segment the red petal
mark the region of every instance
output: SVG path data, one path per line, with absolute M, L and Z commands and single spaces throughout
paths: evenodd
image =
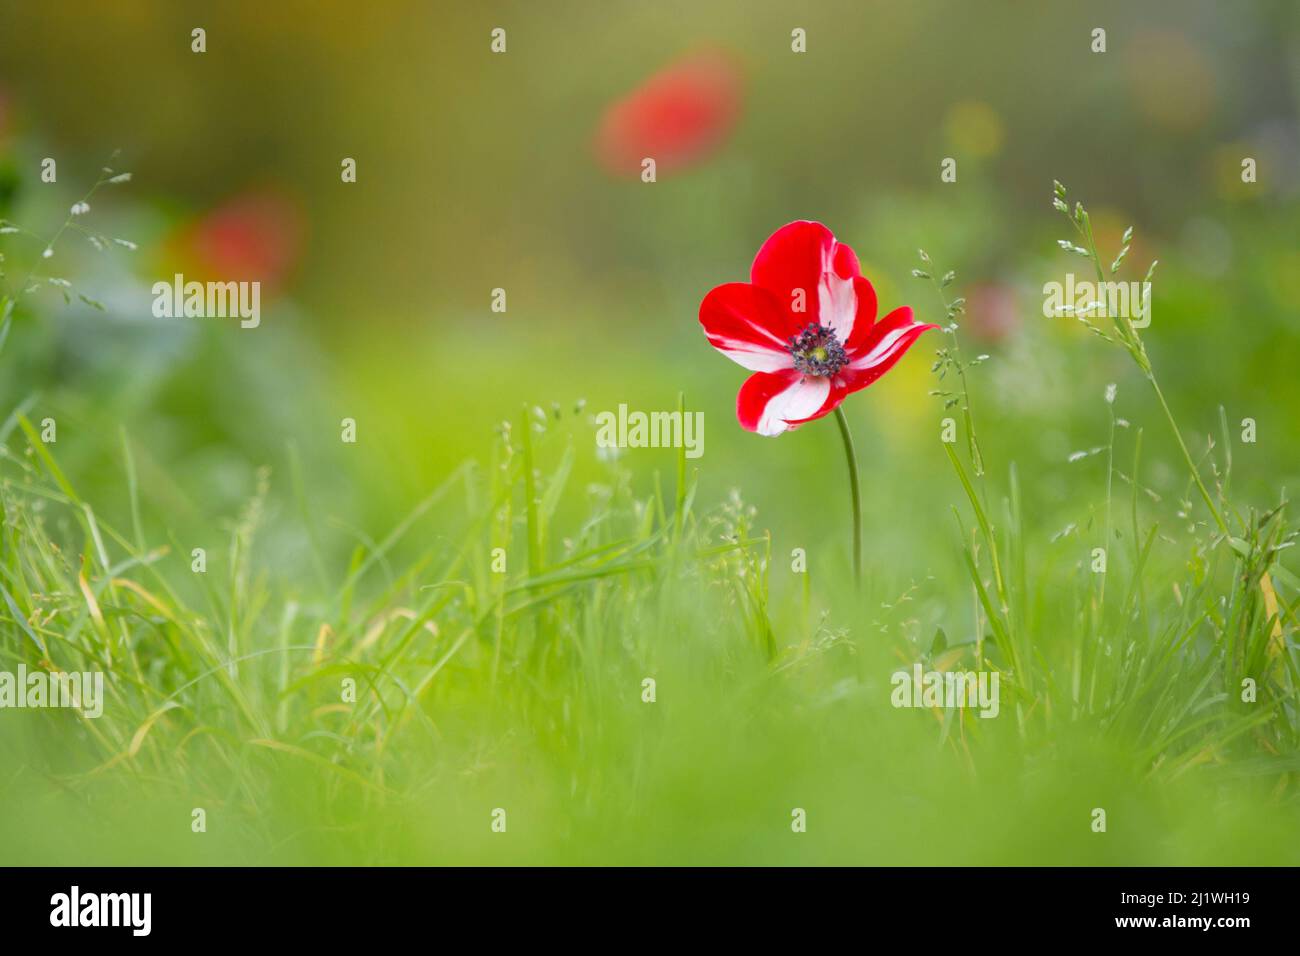
M 819 409 L 831 388 L 825 378 L 805 377 L 794 369 L 771 373 L 759 372 L 749 377 L 742 386 L 737 398 L 737 418 L 744 429 L 768 436 L 778 435 L 794 424 L 820 416 Z
M 802 326 L 814 321 L 836 330 L 842 341 L 849 336 L 855 318 L 854 279 L 860 275 L 859 261 L 851 248 L 836 241 L 830 230 L 821 223 L 803 220 L 784 225 L 766 241 L 756 256 L 751 271 L 752 282 L 770 291 L 794 320 Z M 805 312 L 794 311 L 801 299 Z
M 852 331 L 844 344 L 847 352 L 853 354 L 869 337 L 876 320 L 878 305 L 877 295 L 870 281 L 863 277 L 856 277 L 853 282 L 857 300 L 856 314 Z
M 769 372 L 793 367 L 793 359 L 786 347 L 789 337 L 797 333 L 798 328 L 780 308 L 769 292 L 747 283 L 729 283 L 717 287 L 710 291 L 700 305 L 699 318 L 710 344 L 737 363 L 753 371 Z
M 830 229 L 818 222 L 799 220 L 781 227 L 766 240 L 756 256 L 751 269 L 751 281 L 775 294 L 779 300 L 789 303 L 795 289 L 803 290 L 811 303 L 815 302 L 816 292 L 821 276 L 834 248 L 835 241 Z
M 856 391 L 869 385 L 892 367 L 923 332 L 939 327 L 933 324 L 921 324 L 914 321 L 912 307 L 904 306 L 895 310 L 873 326 L 860 344 L 848 350 L 850 363 L 841 370 L 839 376 L 845 379 L 848 392 Z
M 846 244 L 835 241 L 832 267 L 835 273 L 844 278 L 855 278 L 861 276 L 861 269 L 859 260 L 854 250 Z

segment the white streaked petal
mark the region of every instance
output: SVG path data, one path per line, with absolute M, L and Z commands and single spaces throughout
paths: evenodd
M 882 339 L 869 353 L 853 360 L 849 366 L 854 369 L 868 369 L 886 360 L 898 346 L 902 338 L 915 326 L 913 324 L 889 331 Z
M 754 371 L 771 372 L 794 368 L 793 358 L 789 351 L 770 349 L 758 344 L 721 336 L 709 336 L 710 343 L 730 359 L 745 368 Z
M 824 377 L 803 377 L 769 400 L 759 420 L 757 432 L 765 436 L 779 435 L 788 428 L 787 420 L 798 420 L 808 418 L 820 409 L 825 402 L 830 390 L 829 380 Z
M 746 316 L 742 316 L 743 320 L 750 329 L 754 332 L 756 336 L 771 342 L 779 349 L 784 349 L 786 344 L 776 333 L 751 317 Z
M 853 328 L 857 306 L 857 297 L 852 278 L 842 278 L 831 271 L 826 271 L 822 275 L 819 285 L 819 320 L 820 324 L 833 330 L 842 343 L 846 341 Z

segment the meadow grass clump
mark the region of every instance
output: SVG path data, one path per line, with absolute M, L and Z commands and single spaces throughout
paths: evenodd
M 950 443 L 944 446 L 973 516 L 974 526 L 957 517 L 978 614 L 971 658 L 983 662 L 990 644 L 1012 688 L 1022 735 L 1037 723 L 1044 742 L 1062 733 L 1062 722 L 1088 721 L 1101 733 L 1134 747 L 1135 770 L 1175 775 L 1196 764 L 1230 765 L 1235 757 L 1255 768 L 1271 765 L 1284 792 L 1297 762 L 1297 674 L 1294 648 L 1286 638 L 1296 630 L 1295 605 L 1278 596 L 1272 576 L 1297 581 L 1279 560 L 1300 533 L 1287 519 L 1286 498 L 1262 511 L 1236 508 L 1227 495 L 1232 475 L 1231 437 L 1221 408 L 1222 448 L 1207 443 L 1217 493 L 1209 491 L 1161 389 L 1141 335 L 1128 314 L 1114 315 L 1110 333 L 1091 324 L 1088 306 L 1068 311 L 1099 337 L 1126 350 L 1150 387 L 1210 520 L 1198 519 L 1185 494 L 1176 516 L 1187 525 L 1181 540 L 1162 535 L 1159 523 L 1143 516 L 1142 428 L 1135 429 L 1128 474 L 1117 465 L 1116 428 L 1130 429 L 1129 421 L 1115 416 L 1116 386 L 1108 386 L 1104 398 L 1109 420 L 1107 443 L 1092 450 L 1105 455 L 1104 504 L 1094 532 L 1102 544 L 1079 563 L 1070 614 L 1043 617 L 1042 582 L 1029 579 L 1017 471 L 1009 466 L 1006 493 L 995 511 L 972 413 L 967 371 L 988 357 L 963 362 L 956 335 L 965 300 L 949 300 L 944 290 L 956 276 L 933 277 L 931 259 L 923 250 L 916 277 L 933 281 L 947 313 L 949 344 L 939 350 L 933 368 L 941 380 L 951 371 L 960 383 L 957 391 L 936 390 L 946 409 L 960 408 L 968 459 L 964 465 Z M 1088 259 L 1101 284 L 1107 277 L 1084 205 L 1067 206 L 1065 187 L 1056 182 L 1053 206 L 1067 216 L 1083 246 L 1062 239 L 1061 247 Z M 1162 588 L 1151 568 L 1153 549 L 1160 537 L 1183 550 L 1181 572 Z M 1130 226 L 1108 272 L 1117 273 L 1129 252 L 1133 232 Z M 1044 634 L 1071 634 L 1052 651 Z M 1128 502 L 1117 501 L 1116 482 L 1129 485 Z M 1153 261 L 1142 282 L 1147 295 L 1156 265 Z M 1116 515 L 1127 510 L 1127 529 Z
M 859 618 L 834 612 L 810 621 L 805 599 L 772 609 L 770 542 L 739 497 L 701 513 L 691 483 L 638 494 L 632 475 L 615 461 L 606 484 L 586 489 L 587 515 L 570 527 L 556 524 L 574 447 L 531 409 L 498 433 L 489 462 L 459 468 L 372 548 L 357 550 L 340 584 L 315 590 L 271 579 L 253 561 L 268 485 L 230 526 L 229 575 L 203 575 L 198 599 L 185 596 L 188 556 L 112 526 L 80 495 L 24 415 L 6 447 L 3 545 L 4 661 L 51 669 L 105 669 L 110 697 L 99 720 L 54 711 L 22 713 L 6 736 L 7 796 L 49 822 L 55 837 L 11 833 L 14 859 L 201 862 L 925 862 L 1204 861 L 1285 860 L 1285 844 L 1253 845 L 1261 819 L 1230 809 L 1236 799 L 1273 804 L 1268 827 L 1300 835 L 1293 800 L 1280 800 L 1296 762 L 1286 663 L 1267 649 L 1277 618 L 1251 609 L 1260 576 L 1236 551 L 1210 549 L 1168 590 L 1147 582 L 1155 533 L 1145 530 L 1117 596 L 1103 602 L 1090 574 L 1057 568 L 1035 573 L 1013 497 L 1004 501 L 1005 530 L 988 517 L 978 491 L 968 499 L 977 521 L 965 549 L 988 636 L 978 647 L 936 638 L 920 651 L 901 626 L 880 642 L 881 623 L 905 624 L 909 606 L 872 593 Z M 933 668 L 999 667 L 1005 675 L 1002 716 L 988 722 L 968 711 L 904 711 L 889 706 L 889 672 L 916 659 Z M 1089 843 L 1086 813 L 1107 805 L 1124 844 Z M 1267 663 L 1254 710 L 1226 690 L 1236 674 Z M 450 536 L 399 565 L 392 558 L 434 520 Z M 789 840 L 792 808 L 812 814 L 806 842 Z M 489 811 L 505 809 L 511 839 L 493 842 Z M 1046 586 L 1072 588 L 1073 600 L 1049 606 L 1035 597 Z M 1048 839 L 1009 841 L 1008 814 Z M 851 601 L 848 568 L 829 588 Z M 190 831 L 193 808 L 205 809 L 207 833 Z M 1001 549 L 1002 584 L 992 577 L 991 548 Z

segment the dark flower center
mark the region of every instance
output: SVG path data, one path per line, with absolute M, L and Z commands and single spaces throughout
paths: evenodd
M 794 360 L 795 368 L 805 375 L 832 377 L 848 360 L 845 350 L 832 330 L 813 321 L 797 335 L 789 338 L 788 348 Z

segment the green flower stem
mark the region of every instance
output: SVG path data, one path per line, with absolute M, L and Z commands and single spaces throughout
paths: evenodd
M 1161 389 L 1153 374 L 1149 374 L 1148 379 L 1158 399 L 1195 483 L 1216 523 L 1226 538 L 1232 535 L 1227 523 L 1203 481 L 1198 467 L 1185 443 L 1177 424 Z
M 834 410 L 844 446 L 848 465 L 851 488 L 851 495 L 853 518 L 853 569 L 855 588 L 861 589 L 861 569 L 862 529 L 860 487 L 857 463 L 853 440 L 847 419 L 841 405 Z

